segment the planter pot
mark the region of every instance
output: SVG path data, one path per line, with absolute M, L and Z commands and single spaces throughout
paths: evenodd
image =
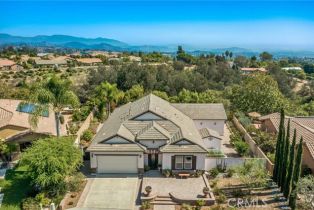
M 150 186 L 146 186 L 145 188 L 146 196 L 149 196 L 152 191 L 152 187 Z
M 207 198 L 209 197 L 209 192 L 210 192 L 208 188 L 206 187 L 203 188 L 204 197 Z

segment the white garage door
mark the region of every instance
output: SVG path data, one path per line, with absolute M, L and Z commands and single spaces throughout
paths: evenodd
M 137 173 L 138 171 L 137 156 L 110 156 L 98 155 L 97 158 L 97 173 Z

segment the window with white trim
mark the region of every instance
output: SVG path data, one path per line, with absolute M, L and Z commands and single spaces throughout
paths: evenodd
M 183 169 L 183 156 L 175 156 L 175 169 Z
M 189 155 L 187 156 L 175 156 L 175 169 L 180 170 L 180 169 L 191 170 L 193 167 L 193 157 Z
M 184 169 L 192 169 L 192 156 L 184 156 Z

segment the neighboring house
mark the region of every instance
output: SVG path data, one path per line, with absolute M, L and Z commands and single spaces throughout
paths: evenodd
M 222 129 L 227 118 L 222 104 L 172 104 L 152 94 L 150 94 L 134 102 L 126 104 L 115 109 L 98 132 L 87 150 L 90 154 L 92 170 L 98 173 L 142 173 L 145 167 L 152 169 L 162 168 L 162 170 L 169 169 L 176 171 L 186 171 L 205 170 L 205 160 L 209 149 L 220 150 L 222 136 L 224 133 Z
M 286 116 L 285 121 L 285 126 L 287 126 L 289 118 L 290 120 L 291 127 L 290 132 L 290 140 L 292 140 L 294 129 L 296 129 L 297 133 L 297 141 L 299 141 L 302 135 L 304 143 L 303 152 L 303 163 L 302 161 L 303 166 L 305 166 L 309 167 L 312 171 L 313 174 L 314 172 L 314 117 L 292 117 Z M 259 118 L 261 121 L 261 129 L 268 132 L 277 134 L 280 122 L 280 114 L 278 113 L 273 113 Z
M 18 100 L 0 99 L 0 138 L 4 139 L 8 142 L 14 142 L 19 144 L 22 150 L 32 141 L 45 136 L 57 136 L 56 128 L 55 115 L 51 109 L 48 114 L 48 112 L 43 112 L 42 116 L 39 119 L 37 128 L 32 128 L 29 121 L 30 114 L 34 108 L 34 104 L 30 104 L 19 106 L 22 101 Z M 66 123 L 60 125 L 61 135 L 67 135 Z
M 246 68 L 241 68 L 240 71 L 244 74 L 249 74 L 259 72 L 266 73 L 267 71 L 266 69 L 262 67 L 260 68 L 250 68 L 244 67 Z
M 98 58 L 79 58 L 75 60 L 81 65 L 92 66 L 97 65 L 102 63 L 102 60 Z
M 0 70 L 12 70 L 14 71 L 23 70 L 23 67 L 17 64 L 13 61 L 6 59 L 0 59 Z
M 288 70 L 296 71 L 300 71 L 304 70 L 300 67 L 283 67 L 282 70 L 283 70 L 290 71 Z
M 56 59 L 47 60 L 37 59 L 36 58 L 35 63 L 37 66 L 48 67 L 52 67 L 67 66 L 67 59 L 62 59 L 58 58 L 60 59 L 54 58 Z

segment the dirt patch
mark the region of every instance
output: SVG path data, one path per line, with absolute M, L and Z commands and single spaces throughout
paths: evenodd
M 76 206 L 83 191 L 87 182 L 87 180 L 85 180 L 82 184 L 79 191 L 77 192 L 71 192 L 67 193 L 63 201 L 64 205 L 63 204 L 63 209 L 68 209 L 76 207 Z

